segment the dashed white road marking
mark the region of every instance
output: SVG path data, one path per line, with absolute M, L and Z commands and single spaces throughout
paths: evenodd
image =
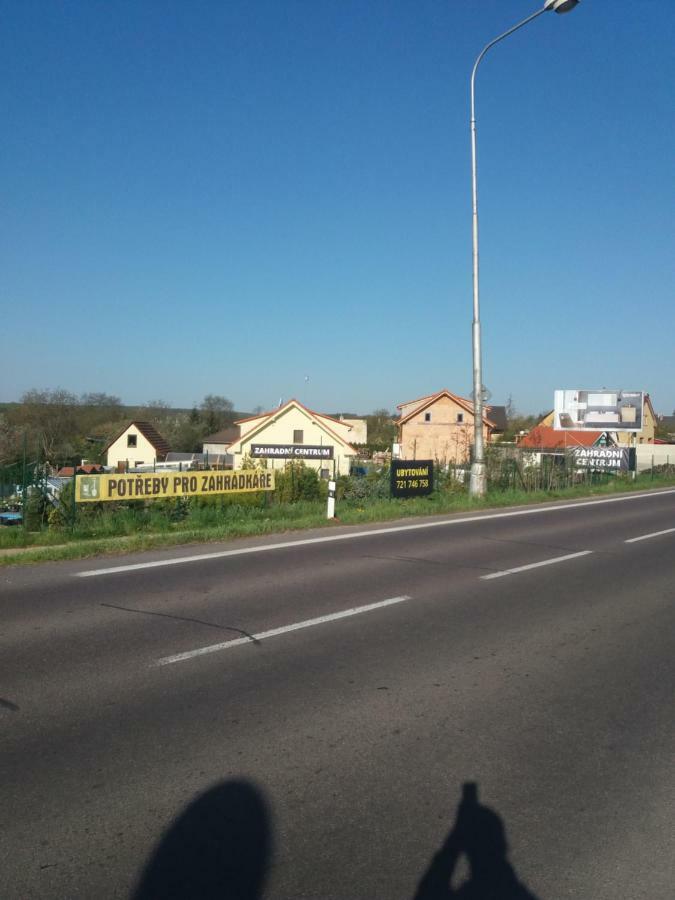
M 590 550 L 586 550 L 525 565 L 480 576 L 482 580 L 490 580 L 536 568 L 555 564 L 564 561 L 588 555 L 594 552 Z
M 664 530 L 660 531 L 639 536 L 629 539 L 625 540 L 625 543 L 632 543 L 641 541 L 671 533 L 675 532 L 675 528 L 671 528 Z
M 407 594 L 362 606 L 348 609 L 273 629 L 246 637 L 236 639 L 161 658 L 154 662 L 152 666 L 163 666 L 227 649 L 244 644 L 256 642 L 294 631 L 356 615 L 400 603 L 411 599 Z

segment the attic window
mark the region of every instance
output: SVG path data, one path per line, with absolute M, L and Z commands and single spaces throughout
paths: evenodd
M 293 444 L 302 444 L 304 440 L 304 434 L 303 430 L 293 430 Z
M 456 419 L 457 423 L 463 423 L 464 419 L 463 413 L 458 413 Z
M 128 434 L 127 437 L 127 448 L 137 448 L 137 434 Z
M 426 422 L 430 422 L 431 420 L 431 414 L 430 412 L 426 412 L 424 417 L 424 421 Z

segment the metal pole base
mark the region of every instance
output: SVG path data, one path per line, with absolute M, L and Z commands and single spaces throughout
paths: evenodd
M 486 470 L 485 463 L 481 462 L 473 462 L 471 466 L 469 489 L 470 496 L 475 497 L 484 497 L 487 490 Z

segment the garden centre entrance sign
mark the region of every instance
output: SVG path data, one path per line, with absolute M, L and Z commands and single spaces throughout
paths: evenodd
M 274 490 L 274 471 L 242 470 L 224 472 L 216 471 L 184 473 L 140 474 L 117 474 L 77 476 L 75 483 L 75 502 L 98 502 L 143 499 L 165 499 L 186 496 L 205 496 Z
M 250 444 L 250 451 L 253 458 L 315 459 L 334 459 L 334 449 L 332 445 L 279 444 Z
M 636 448 L 600 447 L 575 447 L 572 452 L 576 466 L 582 468 L 605 469 L 611 469 L 623 471 L 636 471 Z

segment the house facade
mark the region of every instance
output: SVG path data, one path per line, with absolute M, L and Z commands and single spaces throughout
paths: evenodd
M 400 457 L 406 459 L 432 459 L 442 465 L 467 463 L 474 440 L 474 415 L 472 402 L 444 389 L 436 393 L 399 404 L 400 416 L 397 426 Z M 504 430 L 501 421 L 504 408 L 485 406 L 483 413 L 483 438 L 486 443 L 498 437 Z
M 151 465 L 164 460 L 170 449 L 169 444 L 151 423 L 143 421 L 132 421 L 114 438 L 102 449 L 106 456 L 106 465 L 117 470 Z
M 342 474 L 348 474 L 357 452 L 349 440 L 354 430 L 350 424 L 310 410 L 294 398 L 273 411 L 236 422 L 240 429 L 240 437 L 228 446 L 227 451 L 232 457 L 234 469 L 240 469 L 247 463 L 260 461 L 269 468 L 282 470 L 289 461 L 301 461 L 327 478 Z

